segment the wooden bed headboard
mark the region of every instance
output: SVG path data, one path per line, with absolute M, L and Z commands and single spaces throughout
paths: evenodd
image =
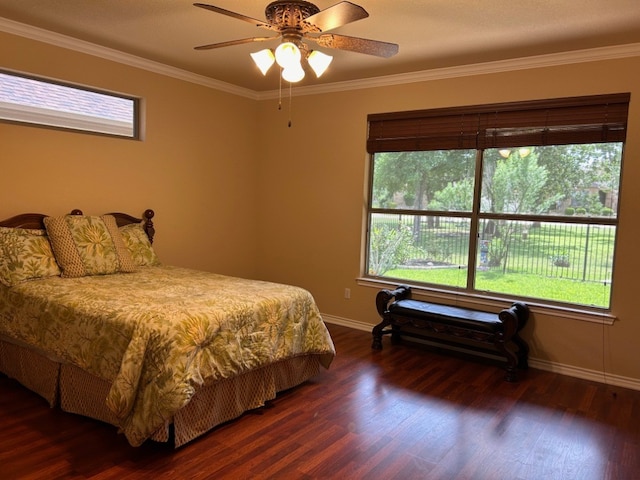
M 43 219 L 48 215 L 36 213 L 25 213 L 0 221 L 0 226 L 14 228 L 39 229 L 45 229 Z M 117 225 L 121 227 L 128 224 L 144 222 L 143 227 L 151 243 L 153 242 L 155 231 L 152 219 L 155 213 L 152 209 L 147 209 L 143 214 L 142 219 L 125 213 L 117 212 L 107 213 L 115 217 Z M 73 215 L 83 215 L 82 211 L 78 209 L 74 209 L 71 213 Z

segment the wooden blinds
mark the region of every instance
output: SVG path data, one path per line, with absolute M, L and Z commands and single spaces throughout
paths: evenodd
M 368 153 L 396 151 L 408 151 L 492 148 L 587 143 L 617 142 L 625 140 L 630 93 L 519 102 L 415 111 L 374 114 L 368 116 L 369 129 L 367 143 Z

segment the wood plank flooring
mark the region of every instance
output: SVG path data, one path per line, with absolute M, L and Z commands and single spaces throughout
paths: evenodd
M 640 392 L 529 369 L 515 385 L 504 381 L 501 368 L 407 345 L 391 345 L 385 338 L 383 352 L 370 350 L 371 334 L 329 324 L 338 354 L 332 366 L 309 382 L 278 397 L 266 407 L 246 415 L 177 450 L 150 441 L 135 449 L 109 425 L 49 408 L 44 400 L 4 376 L 0 378 L 0 479 L 342 479 L 426 479 L 519 480 L 523 479 L 640 480 Z

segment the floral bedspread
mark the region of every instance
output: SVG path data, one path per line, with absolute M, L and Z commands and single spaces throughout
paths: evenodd
M 112 383 L 106 404 L 121 420 L 120 427 L 132 445 L 138 446 L 188 401 L 205 381 L 227 378 L 281 360 L 308 354 L 320 354 L 323 366 L 328 368 L 335 354 L 333 343 L 310 293 L 298 287 L 237 278 L 170 266 L 143 267 L 136 272 L 76 278 L 50 277 L 0 289 L 0 333 L 37 347 Z

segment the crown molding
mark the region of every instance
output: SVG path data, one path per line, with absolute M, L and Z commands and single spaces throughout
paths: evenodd
M 144 70 L 233 94 L 253 99 L 259 99 L 256 91 L 234 85 L 163 64 L 85 41 L 0 17 L 0 31 L 20 36 L 52 45 L 87 54 Z
M 607 47 L 603 47 L 512 59 L 428 70 L 349 81 L 293 88 L 292 96 L 310 95 L 347 91 L 447 79 L 547 67 L 616 59 L 640 56 L 640 43 L 634 43 Z M 260 100 L 277 98 L 279 92 L 273 91 L 257 93 Z
M 437 69 L 326 84 L 297 87 L 292 90 L 292 96 L 312 95 L 397 85 L 528 69 L 624 58 L 640 56 L 640 43 L 629 44 L 572 51 L 513 59 Z M 25 24 L 0 17 L 0 31 L 20 36 L 116 62 L 251 99 L 262 100 L 277 98 L 279 94 L 277 90 L 260 92 L 234 85 L 119 51 Z

